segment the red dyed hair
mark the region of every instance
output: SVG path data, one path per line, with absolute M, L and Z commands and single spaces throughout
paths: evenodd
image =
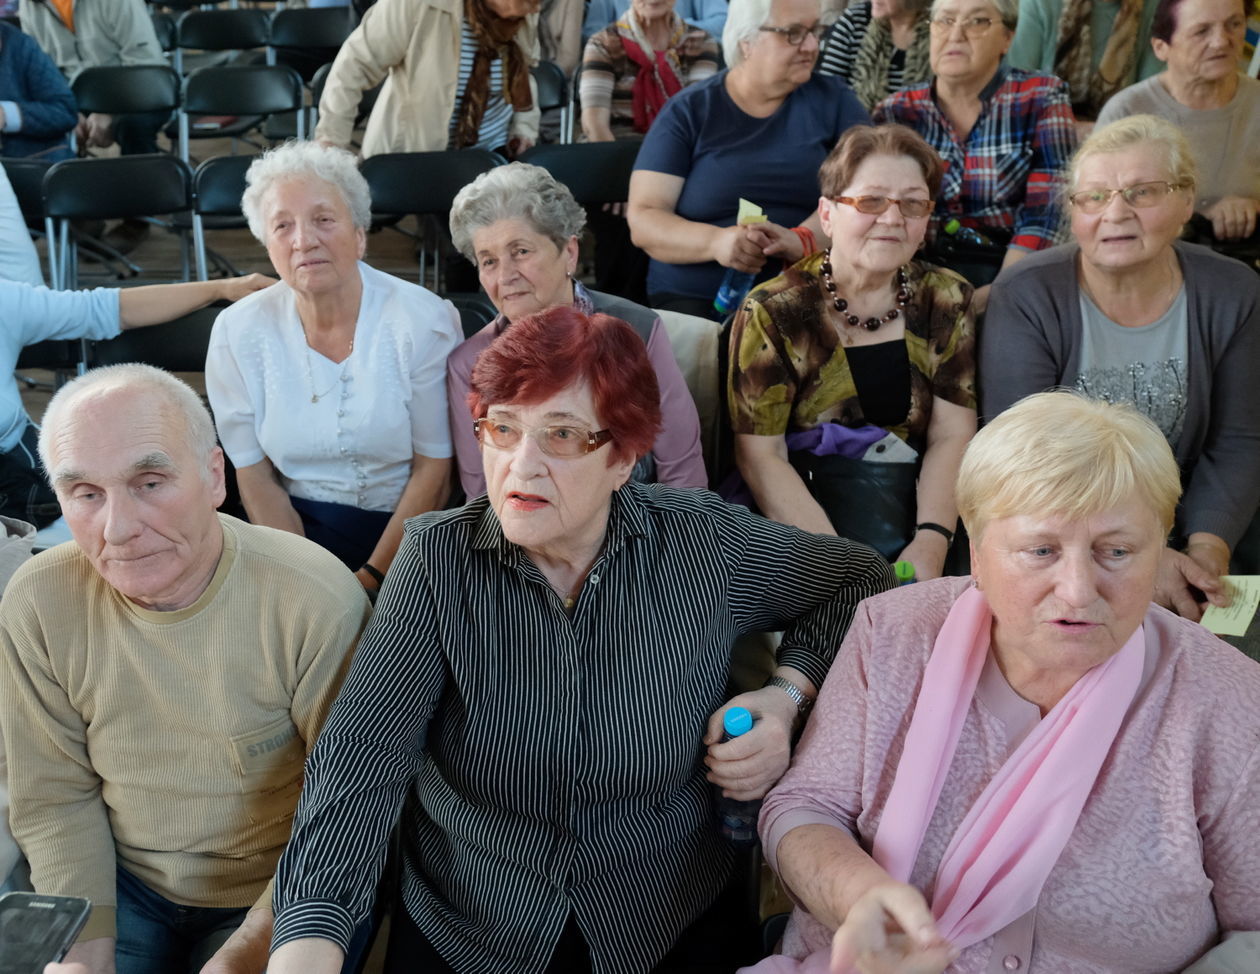
M 567 388 L 584 382 L 589 385 L 600 420 L 612 436 L 609 465 L 619 460 L 635 460 L 649 452 L 661 425 L 658 383 L 642 338 L 622 320 L 601 313 L 588 316 L 570 306 L 562 306 L 518 319 L 481 354 L 473 369 L 468 400 L 474 418 L 483 418 L 491 405 L 540 403 Z

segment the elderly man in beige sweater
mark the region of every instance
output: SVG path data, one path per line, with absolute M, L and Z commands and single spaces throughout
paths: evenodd
M 334 557 L 304 538 L 244 523 L 215 511 L 224 498 L 224 462 L 208 412 L 189 386 L 149 366 L 125 365 L 90 372 L 65 386 L 49 404 L 38 448 L 75 540 L 31 558 L 12 578 L 0 609 L 0 718 L 8 757 L 12 831 L 30 862 L 33 886 L 41 893 L 87 896 L 94 910 L 69 959 L 86 965 L 91 974 L 261 970 L 270 926 L 268 882 L 287 838 L 301 786 L 304 761 L 342 679 L 369 609 L 362 587 Z

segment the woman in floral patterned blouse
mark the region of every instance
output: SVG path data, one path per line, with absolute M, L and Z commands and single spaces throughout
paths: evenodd
M 733 323 L 728 391 L 738 467 L 759 507 L 768 517 L 820 533 L 839 533 L 870 544 L 890 560 L 911 561 L 919 579 L 940 576 L 957 521 L 953 487 L 963 450 L 976 429 L 972 287 L 956 273 L 912 259 L 924 237 L 944 165 L 926 142 L 909 128 L 856 126 L 842 138 L 820 169 L 820 219 L 832 242 L 830 250 L 809 255 L 751 293 Z

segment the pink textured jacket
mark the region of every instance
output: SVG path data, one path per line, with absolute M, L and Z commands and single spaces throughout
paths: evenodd
M 1182 971 L 1232 931 L 1260 931 L 1260 665 L 1194 624 L 1153 605 L 1146 615 L 1146 663 L 1140 688 L 1071 838 L 1043 888 L 1037 907 L 993 937 L 967 949 L 949 970 L 955 974 L 1020 971 L 1024 974 L 1147 974 Z M 805 732 L 791 768 L 764 802 L 761 823 L 762 843 L 773 866 L 778 843 L 790 829 L 807 824 L 829 824 L 850 831 L 868 852 L 888 796 L 929 653 L 950 606 L 970 580 L 949 578 L 902 587 L 862 603 Z M 951 835 L 989 779 L 1040 717 L 1039 709 L 1013 692 L 990 656 L 971 705 L 950 772 L 910 881 L 927 894 Z M 784 954 L 802 957 L 829 944 L 830 932 L 798 907 L 785 938 Z

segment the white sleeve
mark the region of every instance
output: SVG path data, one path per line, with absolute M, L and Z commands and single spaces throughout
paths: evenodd
M 413 453 L 432 458 L 446 458 L 452 456 L 446 383 L 446 360 L 462 339 L 462 329 L 457 311 L 449 301 L 443 300 L 437 303 L 438 315 L 426 324 L 430 340 L 417 342 L 414 347 L 410 376 L 412 389 L 410 407 Z
M 205 367 L 205 385 L 220 440 L 226 453 L 237 468 L 252 466 L 266 458 L 258 438 L 256 424 L 256 404 L 251 400 L 249 390 L 229 337 L 230 324 L 242 314 L 248 314 L 248 309 L 238 306 L 221 311 L 213 326 Z

